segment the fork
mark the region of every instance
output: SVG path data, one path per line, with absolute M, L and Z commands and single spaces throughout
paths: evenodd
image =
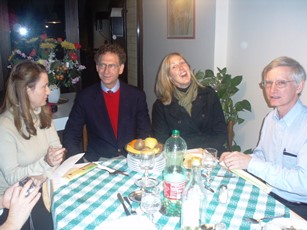
M 104 170 L 108 172 L 110 173 L 108 174 L 121 174 L 126 176 L 130 176 L 122 171 L 113 169 L 115 170 L 113 172 L 109 170 L 105 169 L 102 170 Z
M 119 170 L 113 169 L 103 166 L 99 164 L 97 164 L 97 166 L 98 168 L 106 171 L 110 174 L 121 174 L 126 176 L 130 176 L 124 172 Z
M 245 219 L 253 224 L 258 224 L 264 220 L 271 219 L 273 219 L 283 217 L 286 215 L 285 214 L 281 215 L 268 217 L 257 218 L 245 217 Z
M 129 205 L 131 210 L 131 214 L 136 214 L 138 213 L 134 210 L 132 205 L 131 202 L 130 202 L 128 197 L 124 197 L 124 199 Z

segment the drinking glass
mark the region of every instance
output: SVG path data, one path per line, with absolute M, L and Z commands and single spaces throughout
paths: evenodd
M 139 165 L 142 170 L 144 170 L 144 173 L 142 178 L 138 179 L 135 183 L 138 187 L 142 188 L 155 186 L 157 184 L 157 180 L 153 178 L 149 178 L 149 170 L 153 169 L 155 164 L 155 153 L 153 152 L 146 152 L 139 154 L 139 158 L 138 156 L 139 161 Z
M 202 165 L 205 170 L 206 168 L 206 182 L 207 186 L 209 186 L 211 182 L 211 172 L 216 166 L 218 161 L 217 160 L 217 150 L 213 148 L 205 148 L 203 152 Z
M 141 203 L 140 208 L 141 206 L 141 210 L 148 214 L 152 223 L 159 229 L 159 225 L 154 222 L 154 213 L 158 212 L 159 211 L 161 207 L 160 190 L 159 186 L 157 185 L 156 185 L 152 187 L 147 187 L 143 189 Z

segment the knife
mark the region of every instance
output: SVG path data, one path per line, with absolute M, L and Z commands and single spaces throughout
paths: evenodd
M 215 191 L 211 188 L 210 187 L 205 185 L 204 188 L 212 192 L 213 193 L 215 193 Z
M 216 177 L 220 177 L 229 178 L 235 178 L 235 175 L 216 175 Z
M 117 196 L 122 205 L 127 216 L 129 216 L 131 214 L 125 204 L 122 196 L 120 193 L 117 193 Z

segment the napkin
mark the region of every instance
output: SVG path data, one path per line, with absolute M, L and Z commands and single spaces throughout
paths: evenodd
M 249 182 L 260 189 L 261 190 L 268 194 L 271 192 L 272 188 L 271 186 L 263 182 L 254 176 L 244 170 L 240 169 L 234 169 L 236 170 L 231 170 L 232 172 L 233 173 L 238 176 Z M 220 165 L 228 170 L 224 162 L 220 162 Z
M 51 198 L 54 191 L 61 186 L 66 184 L 69 180 L 68 179 L 63 177 L 66 173 L 67 173 L 75 166 L 76 162 L 83 157 L 84 153 L 82 153 L 72 156 L 67 159 L 56 169 L 45 183 L 43 183 L 42 188 L 42 195 L 45 206 L 46 207 L 48 211 L 50 211 L 51 203 Z
M 112 230 L 117 229 L 126 229 L 131 228 L 134 230 L 145 230 L 143 229 L 150 230 L 157 230 L 156 226 L 145 216 L 139 215 L 132 215 L 128 216 L 122 217 L 116 220 L 103 222 L 101 225 L 94 229 Z

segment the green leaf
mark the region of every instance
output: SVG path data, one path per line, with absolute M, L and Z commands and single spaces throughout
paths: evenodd
M 244 122 L 244 119 L 238 117 L 237 119 L 237 123 L 240 124 Z
M 235 105 L 235 107 L 237 111 L 241 111 L 246 110 L 251 112 L 251 106 L 250 102 L 246 100 L 244 100 L 237 102 Z
M 238 145 L 236 144 L 231 147 L 231 151 L 239 151 L 240 152 L 241 151 L 241 147 Z
M 201 84 L 210 86 L 216 90 L 217 94 L 220 99 L 221 104 L 224 114 L 226 122 L 232 120 L 236 124 L 241 124 L 245 121 L 238 116 L 238 112 L 247 111 L 251 111 L 251 104 L 246 100 L 239 101 L 235 103 L 231 97 L 237 93 L 240 89 L 239 85 L 240 85 L 243 79 L 243 75 L 239 75 L 232 78 L 232 75 L 227 73 L 227 67 L 221 68 L 217 67 L 218 73 L 217 71 L 216 76 L 212 70 L 208 69 L 204 71 L 198 71 L 195 75 L 198 80 Z M 236 150 L 240 150 L 240 146 L 235 144 L 232 149 Z
M 233 88 L 234 86 L 238 86 L 242 81 L 243 77 L 240 75 L 235 77 L 231 80 L 232 83 Z
M 243 152 L 243 153 L 248 154 L 250 154 L 254 151 L 252 149 L 248 149 Z

